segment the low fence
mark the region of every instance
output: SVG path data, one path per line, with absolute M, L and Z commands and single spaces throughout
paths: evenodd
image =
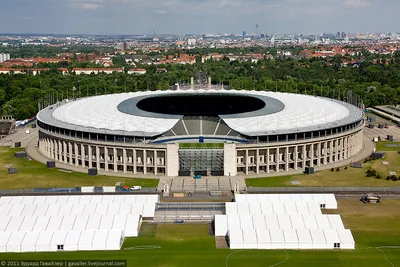
M 272 194 L 279 193 L 330 193 L 338 194 L 361 193 L 365 193 L 396 194 L 400 194 L 400 187 L 247 187 L 246 192 L 251 194 L 262 193 Z
M 131 190 L 126 188 L 120 187 L 74 187 L 72 188 L 46 188 L 24 189 L 16 189 L 0 190 L 0 196 L 7 196 L 30 195 L 70 195 L 105 194 L 109 195 L 116 194 L 153 194 L 157 193 L 157 188 L 143 188 L 139 190 Z M 110 189 L 115 188 L 115 191 Z M 90 188 L 93 190 L 86 190 Z

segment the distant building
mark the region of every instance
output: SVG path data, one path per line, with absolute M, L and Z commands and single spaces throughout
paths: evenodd
M 247 37 L 247 32 L 245 31 L 242 32 L 242 37 L 245 38 Z
M 2 138 L 10 134 L 15 131 L 16 126 L 16 122 L 15 120 L 12 116 L 8 115 L 3 115 L 5 116 L 1 116 L 0 121 L 0 138 Z
M 196 44 L 196 39 L 192 38 L 191 38 L 187 40 L 187 43 L 189 47 L 194 47 Z
M 265 38 L 265 34 L 263 32 L 260 36 L 261 38 Z
M 4 54 L 0 54 L 0 63 L 5 61 L 10 60 L 10 54 L 6 54 L 2 53 Z

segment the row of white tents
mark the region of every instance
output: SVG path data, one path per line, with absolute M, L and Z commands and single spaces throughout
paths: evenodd
M 340 215 L 335 214 L 329 215 L 325 215 L 321 214 L 317 215 L 309 215 L 293 214 L 289 215 L 283 214 L 277 215 L 215 215 L 215 236 L 226 236 L 229 231 L 253 229 L 261 230 L 265 229 L 272 230 L 316 230 L 345 229 Z
M 124 239 L 124 232 L 120 230 L 100 231 L 55 231 L 9 232 L 0 232 L 0 252 L 41 252 L 64 251 L 80 251 L 103 250 L 119 250 L 122 246 Z
M 321 209 L 337 209 L 337 202 L 334 194 L 236 194 L 234 202 L 225 203 L 225 215 L 215 215 L 215 219 L 214 223 L 216 236 L 226 237 L 229 242 L 230 248 L 235 249 L 332 249 L 336 248 L 349 249 L 354 249 L 355 243 L 350 230 L 346 230 L 340 215 L 335 214 L 323 215 Z
M 24 196 L 0 197 L 0 252 L 52 251 L 65 250 L 69 251 L 86 250 L 109 250 L 120 249 L 125 237 L 137 237 L 143 218 L 154 218 L 156 204 L 159 200 L 159 195 L 63 195 L 61 196 Z
M 350 230 L 345 229 L 331 230 L 333 229 L 317 230 L 300 230 L 288 229 L 284 230 L 256 229 L 245 229 L 239 230 L 230 231 L 228 235 L 231 249 L 355 249 L 355 243 Z
M 28 216 L 0 217 L 0 232 L 28 232 L 35 231 L 33 232 L 44 231 L 65 231 L 100 230 L 120 230 L 125 232 L 125 236 L 130 237 L 137 237 L 142 219 L 141 215 L 116 215 L 112 216 L 104 215 L 87 215 L 77 216 Z

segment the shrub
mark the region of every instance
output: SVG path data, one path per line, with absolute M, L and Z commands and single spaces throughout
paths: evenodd
M 386 180 L 391 180 L 391 176 L 388 176 L 387 175 Z
M 338 166 L 336 169 L 336 172 L 339 172 L 340 170 L 340 168 Z
M 343 169 L 347 170 L 348 167 L 347 166 Z
M 397 176 L 393 175 L 391 177 L 392 181 L 397 181 L 398 180 Z
M 381 175 L 377 174 L 379 175 L 376 175 L 376 179 L 381 179 L 382 178 Z
M 330 168 L 332 169 L 329 171 L 333 172 L 334 170 L 334 168 Z

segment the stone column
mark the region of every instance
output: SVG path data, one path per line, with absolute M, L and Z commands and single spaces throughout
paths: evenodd
M 294 148 L 294 170 L 297 170 L 298 168 L 298 148 L 297 144 Z
M 329 157 L 329 162 L 330 164 L 333 163 L 333 140 L 330 141 Z
M 321 142 L 319 142 L 317 146 L 317 166 L 321 166 L 321 152 L 322 154 Z
M 147 154 L 145 149 L 143 149 L 143 168 L 144 174 L 147 174 Z
M 55 159 L 55 143 L 56 141 L 51 140 L 50 143 L 51 144 L 50 149 L 50 155 L 51 159 Z
M 68 151 L 67 146 L 67 144 L 64 140 L 63 142 L 63 149 L 64 161 L 62 161 L 66 164 L 68 163 L 68 159 L 67 152 Z
M 259 154 L 259 150 L 257 147 L 256 152 L 256 173 L 259 174 L 260 162 L 259 158 L 260 158 Z
M 167 144 L 166 159 L 166 165 L 165 163 L 166 169 L 166 175 L 171 177 L 178 176 L 179 174 L 179 145 L 177 144 Z
M 82 143 L 81 145 L 81 166 L 84 167 L 85 167 L 85 147 Z
M 93 164 L 92 166 L 92 155 L 93 157 L 92 153 L 92 149 L 91 145 L 88 145 L 88 167 L 91 168 L 92 168 Z
M 266 168 L 266 172 L 269 173 L 270 171 L 270 150 L 271 149 L 267 148 L 267 153 L 266 157 L 267 155 L 266 164 L 267 164 Z
M 96 167 L 99 171 L 101 169 L 100 166 L 100 149 L 97 145 L 96 148 Z
M 109 170 L 108 161 L 109 160 L 108 155 L 108 147 L 105 146 L 104 149 L 104 157 L 105 167 L 105 171 L 108 171 Z
M 285 150 L 285 171 L 288 171 L 289 169 L 289 158 L 290 160 L 289 151 L 289 147 L 286 147 Z
M 248 149 L 246 149 L 245 152 L 245 174 L 248 175 L 248 166 L 249 168 L 248 164 L 249 160 L 248 159 Z
M 75 154 L 74 152 L 75 156 L 75 166 L 79 166 L 79 160 L 78 156 L 79 156 L 78 144 L 74 143 L 74 148 Z
M 310 148 L 310 162 L 309 166 L 312 167 L 314 167 L 314 143 L 311 143 Z
M 154 174 L 156 175 L 158 174 L 157 169 L 157 150 L 154 150 L 153 167 L 154 165 Z
M 280 160 L 279 155 L 279 148 L 280 147 L 276 148 L 276 157 L 275 155 L 276 159 L 275 158 L 276 165 L 276 172 L 279 172 L 279 164 Z
M 133 149 L 133 160 L 132 158 L 133 162 L 133 173 L 136 174 L 137 172 L 137 156 L 136 149 Z M 179 161 L 179 158 L 178 159 Z
M 324 143 L 324 154 L 323 158 L 324 160 L 324 164 L 327 164 L 328 154 L 328 144 L 326 140 Z
M 72 143 L 70 142 L 68 142 L 69 152 L 69 164 L 72 165 L 73 161 L 72 145 Z
M 303 159 L 302 165 L 303 170 L 306 166 L 307 154 L 306 148 L 306 146 L 304 143 L 302 151 L 302 161 Z
M 113 148 L 113 164 L 114 172 L 117 172 L 118 170 L 117 160 L 118 158 L 117 149 L 115 148 Z
M 123 172 L 126 173 L 127 173 L 127 155 L 126 150 L 127 149 L 123 148 Z

